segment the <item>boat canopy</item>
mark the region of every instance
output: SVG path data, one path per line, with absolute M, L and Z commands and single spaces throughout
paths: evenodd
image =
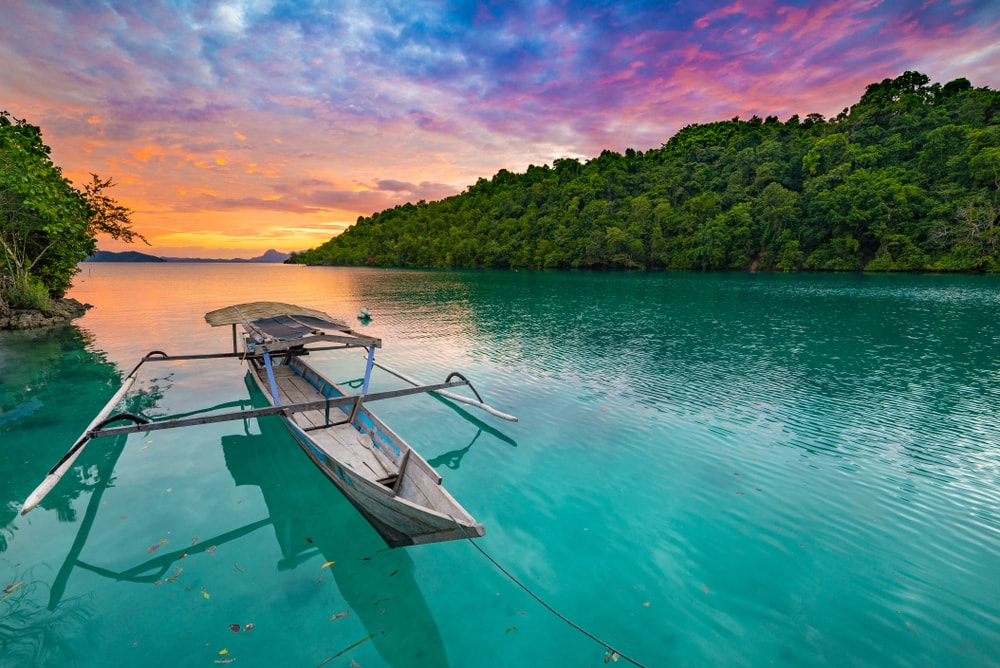
M 351 330 L 345 325 L 314 317 L 301 315 L 295 316 L 284 315 L 270 318 L 263 318 L 251 321 L 251 325 L 257 330 L 267 335 L 271 340 L 286 341 L 299 339 L 308 335 L 318 334 L 324 331 L 337 331 L 346 332 Z
M 378 338 L 364 335 L 351 329 L 349 325 L 321 311 L 279 302 L 251 302 L 226 307 L 205 313 L 205 319 L 212 326 L 232 325 L 235 351 L 236 347 L 236 326 L 241 324 L 253 339 L 255 352 L 260 354 L 282 350 L 322 341 L 348 346 L 380 347 L 382 342 Z
M 258 301 L 229 306 L 205 313 L 205 320 L 212 326 L 218 326 L 240 324 L 281 316 L 309 316 L 325 322 L 329 325 L 323 329 L 336 329 L 340 331 L 345 331 L 349 329 L 347 324 L 332 317 L 324 312 L 287 303 Z

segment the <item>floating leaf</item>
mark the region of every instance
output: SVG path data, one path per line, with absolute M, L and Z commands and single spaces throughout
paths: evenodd
M 4 594 L 11 594 L 27 584 L 23 581 L 11 584 L 5 587 L 3 591 Z
M 644 602 L 643 605 L 643 607 L 650 607 L 650 602 Z
M 206 588 L 201 588 L 201 592 L 202 596 L 206 599 L 210 599 L 210 595 L 208 593 L 205 589 Z
M 512 627 L 508 627 L 505 632 L 508 633 L 509 633 L 516 630 L 516 626 L 510 626 Z
M 206 552 L 213 556 L 217 548 L 217 546 L 211 546 L 207 548 L 206 547 Z
M 349 611 L 343 611 L 345 612 L 340 612 L 335 614 L 331 616 L 330 620 L 333 621 L 340 618 L 345 617 L 349 615 Z
M 179 555 L 178 560 L 184 559 L 184 558 L 188 556 L 188 553 L 185 551 Z
M 328 561 L 321 566 L 321 568 L 327 568 L 335 564 L 337 562 L 333 561 Z
M 306 541 L 311 544 L 313 543 L 313 540 L 311 538 L 307 537 L 306 536 Z
M 703 587 L 705 594 L 709 594 L 709 590 L 706 584 L 703 583 Z
M 152 553 L 159 549 L 160 548 L 162 544 L 158 543 L 148 548 L 147 553 Z
M 7 586 L 3 589 L 3 595 L 0 599 L 0 602 L 4 601 L 14 594 L 18 590 L 26 585 L 26 582 L 22 581 L 20 582 L 14 583 Z
M 227 655 L 229 650 L 224 648 L 217 653 L 220 655 Z
M 237 623 L 234 623 L 229 625 L 229 629 L 235 633 L 239 633 L 241 629 L 241 625 Z
M 254 628 L 256 624 L 252 623 L 249 623 L 244 626 L 243 630 L 244 632 L 248 632 Z

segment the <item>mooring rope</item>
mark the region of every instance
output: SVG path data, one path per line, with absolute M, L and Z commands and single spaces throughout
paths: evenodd
M 626 655 L 595 635 L 569 619 L 549 604 L 505 568 L 470 537 L 466 536 L 467 540 L 488 560 L 503 574 L 511 581 L 517 585 L 546 609 L 562 621 L 602 646 L 606 649 L 605 662 L 612 658 L 621 658 L 641 668 L 646 668 L 642 663 Z

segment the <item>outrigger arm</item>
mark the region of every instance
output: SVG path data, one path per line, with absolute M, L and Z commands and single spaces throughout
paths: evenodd
M 517 418 L 499 411 L 484 403 L 469 381 L 455 371 L 443 383 L 423 385 L 393 369 L 374 361 L 374 344 L 368 350 L 363 389 L 360 395 L 351 395 L 295 404 L 279 405 L 268 350 L 263 353 L 276 405 L 205 416 L 148 421 L 143 418 L 128 413 L 110 414 L 135 383 L 139 369 L 146 361 L 166 361 L 240 357 L 245 355 L 236 352 L 228 353 L 170 356 L 160 351 L 153 351 L 144 356 L 125 379 L 119 389 L 104 406 L 72 446 L 48 473 L 43 481 L 26 499 L 20 511 L 22 516 L 34 509 L 56 485 L 69 469 L 92 438 L 138 433 L 274 415 L 288 415 L 298 412 L 314 410 L 325 410 L 328 416 L 330 408 L 353 404 L 350 418 L 352 422 L 361 403 L 427 392 L 433 392 L 452 400 L 472 405 L 503 419 L 516 422 Z M 367 391 L 373 365 L 377 366 L 415 386 L 414 387 L 371 393 Z M 461 386 L 469 386 L 479 401 L 468 399 L 445 390 Z M 130 420 L 136 424 L 116 427 L 106 426 L 120 420 Z
M 92 431 L 109 416 L 111 412 L 135 383 L 139 369 L 146 358 L 143 358 L 126 378 L 122 385 L 119 389 L 95 417 L 87 428 L 55 466 L 51 469 L 43 481 L 26 499 L 19 514 L 24 515 L 38 505 L 43 499 L 55 486 L 72 465 L 92 437 Z
M 196 417 L 167 419 L 158 421 L 147 421 L 130 413 L 121 413 L 110 417 L 92 427 L 86 434 L 89 438 L 105 437 L 147 432 L 206 424 L 278 415 L 287 415 L 298 412 L 320 410 L 354 404 L 362 399 L 367 402 L 399 397 L 426 392 L 433 392 L 449 388 L 467 385 L 467 381 L 457 381 L 451 380 L 443 383 L 371 393 L 364 396 L 350 395 L 294 404 L 278 405 Z M 111 427 L 105 426 L 119 420 L 130 420 L 137 423 L 129 426 Z
M 513 422 L 518 422 L 518 417 L 504 413 L 484 403 L 479 395 L 471 384 L 460 374 L 454 371 L 450 377 L 455 376 L 462 378 L 465 382 L 476 395 L 478 400 L 471 399 L 442 390 L 430 390 L 435 393 L 450 400 L 479 408 L 490 414 L 502 419 Z M 391 374 L 415 386 L 421 386 L 420 382 L 384 364 L 375 362 L 370 358 L 369 365 L 373 364 Z
M 129 413 L 110 414 L 134 383 L 138 366 L 127 378 L 120 389 L 107 403 L 60 461 L 52 468 L 44 480 L 26 499 L 19 514 L 24 515 L 36 507 L 60 480 L 92 438 L 106 437 L 178 428 L 220 422 L 277 415 L 287 415 L 298 412 L 314 410 L 327 410 L 331 408 L 360 403 L 362 399 L 367 402 L 399 397 L 426 392 L 434 392 L 470 384 L 465 380 L 449 380 L 443 383 L 371 393 L 362 396 L 351 395 L 295 404 L 270 406 L 205 416 L 149 421 Z M 122 420 L 132 420 L 135 424 L 110 428 L 105 425 Z

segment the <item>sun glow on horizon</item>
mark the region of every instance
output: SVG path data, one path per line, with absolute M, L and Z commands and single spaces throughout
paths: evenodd
M 127 21 L 109 21 L 110 7 L 103 14 L 73 3 L 14 3 L 0 24 L 1 84 L 9 113 L 41 127 L 54 163 L 81 184 L 94 172 L 120 185 L 110 195 L 132 210 L 134 227 L 157 245 L 227 249 L 306 248 L 320 244 L 362 217 L 406 203 L 442 199 L 504 169 L 518 172 L 562 158 L 588 160 L 604 152 L 658 148 L 683 126 L 749 116 L 834 115 L 859 100 L 867 84 L 917 69 L 941 84 L 965 76 L 976 86 L 1000 86 L 1000 14 L 991 0 L 967 0 L 917 4 L 874 2 L 713 0 L 705 4 L 640 0 L 625 9 L 587 0 L 576 3 L 525 3 L 466 13 L 431 6 L 417 23 L 392 0 L 351 6 L 333 23 L 306 5 L 277 9 L 269 3 L 252 3 L 254 11 L 206 14 L 195 6 L 169 6 L 155 0 L 131 6 Z M 352 47 L 341 47 L 344 31 L 352 35 Z M 294 50 L 281 38 L 297 35 Z M 406 49 L 394 36 L 407 35 Z

